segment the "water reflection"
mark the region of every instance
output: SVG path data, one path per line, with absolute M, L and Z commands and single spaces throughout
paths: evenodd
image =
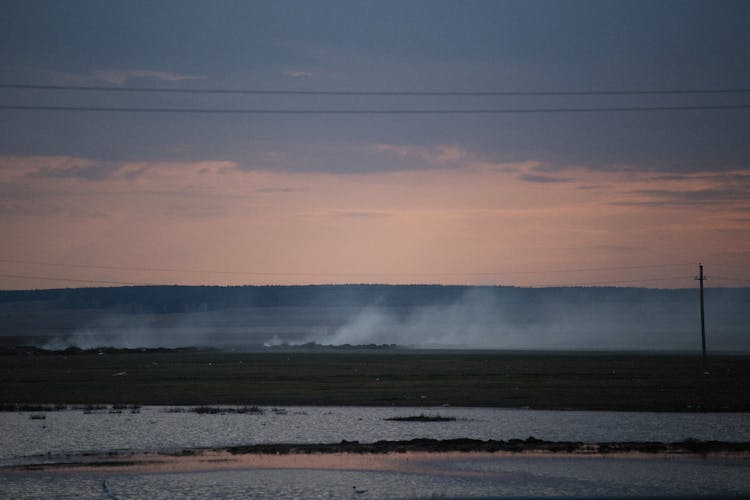
M 103 411 L 86 414 L 79 410 L 48 412 L 44 420 L 31 420 L 29 413 L 0 413 L 0 435 L 3 441 L 0 447 L 0 464 L 12 463 L 20 458 L 38 455 L 115 450 L 156 450 L 279 442 L 302 443 L 337 442 L 344 440 L 367 442 L 420 438 L 450 439 L 454 438 L 495 439 L 502 440 L 532 436 L 540 439 L 559 441 L 679 441 L 689 438 L 704 440 L 750 441 L 750 414 L 716 414 L 552 411 L 481 408 L 290 407 L 273 411 L 267 409 L 261 414 L 198 414 L 191 412 L 169 413 L 165 407 L 143 407 L 139 413 L 113 414 Z M 397 422 L 386 418 L 421 414 L 455 417 L 456 421 L 438 422 Z
M 679 496 L 711 495 L 718 496 L 747 495 L 750 491 L 750 464 L 747 460 L 655 459 L 611 458 L 489 457 L 460 459 L 434 457 L 412 464 L 409 470 L 377 471 L 315 469 L 255 469 L 200 472 L 126 474 L 66 473 L 46 474 L 10 473 L 0 474 L 3 498 L 95 498 L 100 489 L 101 480 L 106 479 L 111 492 L 121 499 L 138 498 L 380 498 L 473 497 L 524 496 Z M 355 494 L 353 486 L 366 493 Z
M 124 471 L 84 470 L 61 472 L 0 472 L 0 498 L 97 498 L 104 478 L 117 498 L 395 498 L 511 496 L 750 495 L 750 459 L 651 458 L 646 460 L 633 458 L 548 457 L 467 455 L 418 455 L 338 458 L 334 467 L 330 457 L 314 462 L 311 457 L 295 456 L 293 462 L 198 471 L 168 472 L 151 469 Z M 702 414 L 547 411 L 473 408 L 292 407 L 247 414 L 198 414 L 190 411 L 170 412 L 164 407 L 143 407 L 139 413 L 84 412 L 78 409 L 46 413 L 44 419 L 31 419 L 29 413 L 0 413 L 0 464 L 7 465 L 59 460 L 61 455 L 91 451 L 99 453 L 120 450 L 159 450 L 282 442 L 304 443 L 354 441 L 366 442 L 420 438 L 512 439 L 532 435 L 540 439 L 566 441 L 679 441 L 690 437 L 705 440 L 750 441 L 750 414 Z M 456 418 L 440 422 L 402 422 L 385 419 L 422 413 Z

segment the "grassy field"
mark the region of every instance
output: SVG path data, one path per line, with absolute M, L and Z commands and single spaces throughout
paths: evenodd
M 698 357 L 588 354 L 518 354 L 491 352 L 305 353 L 234 353 L 206 351 L 202 352 L 85 353 L 72 355 L 0 355 L 0 403 L 63 403 L 67 404 L 112 403 L 178 405 L 229 404 L 242 405 L 313 405 L 482 406 L 618 410 L 689 411 L 750 411 L 750 358 L 737 356 L 711 357 L 709 365 L 711 375 L 703 375 Z

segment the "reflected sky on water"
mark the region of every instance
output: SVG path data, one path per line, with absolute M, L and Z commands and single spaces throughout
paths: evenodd
M 422 463 L 407 471 L 374 471 L 307 469 L 261 469 L 145 474 L 51 473 L 0 473 L 3 498 L 98 498 L 102 480 L 106 480 L 110 491 L 120 499 L 133 498 L 426 498 L 521 496 L 636 496 L 737 495 L 750 494 L 750 460 L 679 459 L 518 457 L 470 458 L 462 459 L 437 459 Z
M 71 410 L 41 413 L 0 413 L 0 465 L 56 462 L 71 454 L 145 450 L 151 451 L 275 442 L 338 442 L 344 439 L 365 442 L 419 438 L 448 438 L 504 439 L 534 437 L 547 440 L 584 441 L 678 441 L 688 438 L 731 441 L 750 441 L 750 414 L 711 414 L 550 411 L 479 408 L 310 407 L 264 408 L 262 414 L 198 414 L 186 408 L 143 407 L 138 413 Z M 317 464 L 304 468 L 211 470 L 199 472 L 86 471 L 48 472 L 0 472 L 0 498 L 100 498 L 103 478 L 117 498 L 389 498 L 528 496 L 750 495 L 750 459 L 681 457 L 621 458 L 462 455 L 426 457 L 422 456 L 382 471 L 355 464 L 336 470 Z M 398 422 L 385 419 L 420 414 L 453 417 L 453 422 Z
M 750 441 L 750 414 L 715 414 L 681 413 L 553 411 L 488 408 L 399 408 L 377 407 L 314 407 L 264 408 L 262 414 L 197 414 L 186 408 L 145 407 L 135 413 L 125 410 L 118 414 L 103 410 L 86 414 L 81 410 L 44 412 L 44 419 L 32 420 L 32 412 L 0 413 L 0 464 L 17 463 L 19 458 L 35 455 L 128 450 L 159 450 L 180 448 L 215 447 L 262 443 L 326 443 L 344 440 L 367 442 L 420 438 L 450 439 L 455 438 L 494 439 L 503 440 L 533 436 L 542 440 L 595 442 L 618 441 L 680 441 L 688 438 L 729 441 Z M 385 419 L 420 414 L 453 417 L 455 421 L 439 422 L 398 422 Z

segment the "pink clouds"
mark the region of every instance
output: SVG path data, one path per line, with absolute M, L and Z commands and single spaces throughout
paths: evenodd
M 170 82 L 203 79 L 203 76 L 182 74 L 174 72 L 159 70 L 152 70 L 132 68 L 103 68 L 94 70 L 85 74 L 78 74 L 59 72 L 52 72 L 53 77 L 56 82 L 65 84 L 108 83 L 121 86 L 135 79 L 150 79 Z
M 2 258 L 132 267 L 224 270 L 238 274 L 162 273 L 93 270 L 84 274 L 91 278 L 142 282 L 240 284 L 249 283 L 369 282 L 423 282 L 537 284 L 615 280 L 623 273 L 592 272 L 558 276 L 517 273 L 523 271 L 712 260 L 739 265 L 750 252 L 749 226 L 750 201 L 736 196 L 750 188 L 750 171 L 672 175 L 643 172 L 600 172 L 577 167 L 541 174 L 536 163 L 494 164 L 478 161 L 459 148 L 405 151 L 451 167 L 365 174 L 296 173 L 241 169 L 236 163 L 221 161 L 100 164 L 87 158 L 43 157 L 0 157 L 0 231 L 13 236 L 3 247 Z M 49 285 L 26 280 L 3 284 L 5 288 Z M 634 279 L 653 276 L 653 269 L 628 274 Z M 692 286 L 689 282 L 677 280 L 659 286 Z M 381 147 L 388 155 L 397 150 Z

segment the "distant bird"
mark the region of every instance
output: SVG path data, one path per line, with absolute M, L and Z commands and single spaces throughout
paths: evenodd
M 109 490 L 106 483 L 106 480 L 103 480 L 102 483 L 102 497 L 101 495 L 102 500 L 117 500 L 117 499 Z
M 352 490 L 354 494 L 360 495 L 365 493 L 369 490 L 361 490 L 356 488 L 356 486 L 352 486 Z

